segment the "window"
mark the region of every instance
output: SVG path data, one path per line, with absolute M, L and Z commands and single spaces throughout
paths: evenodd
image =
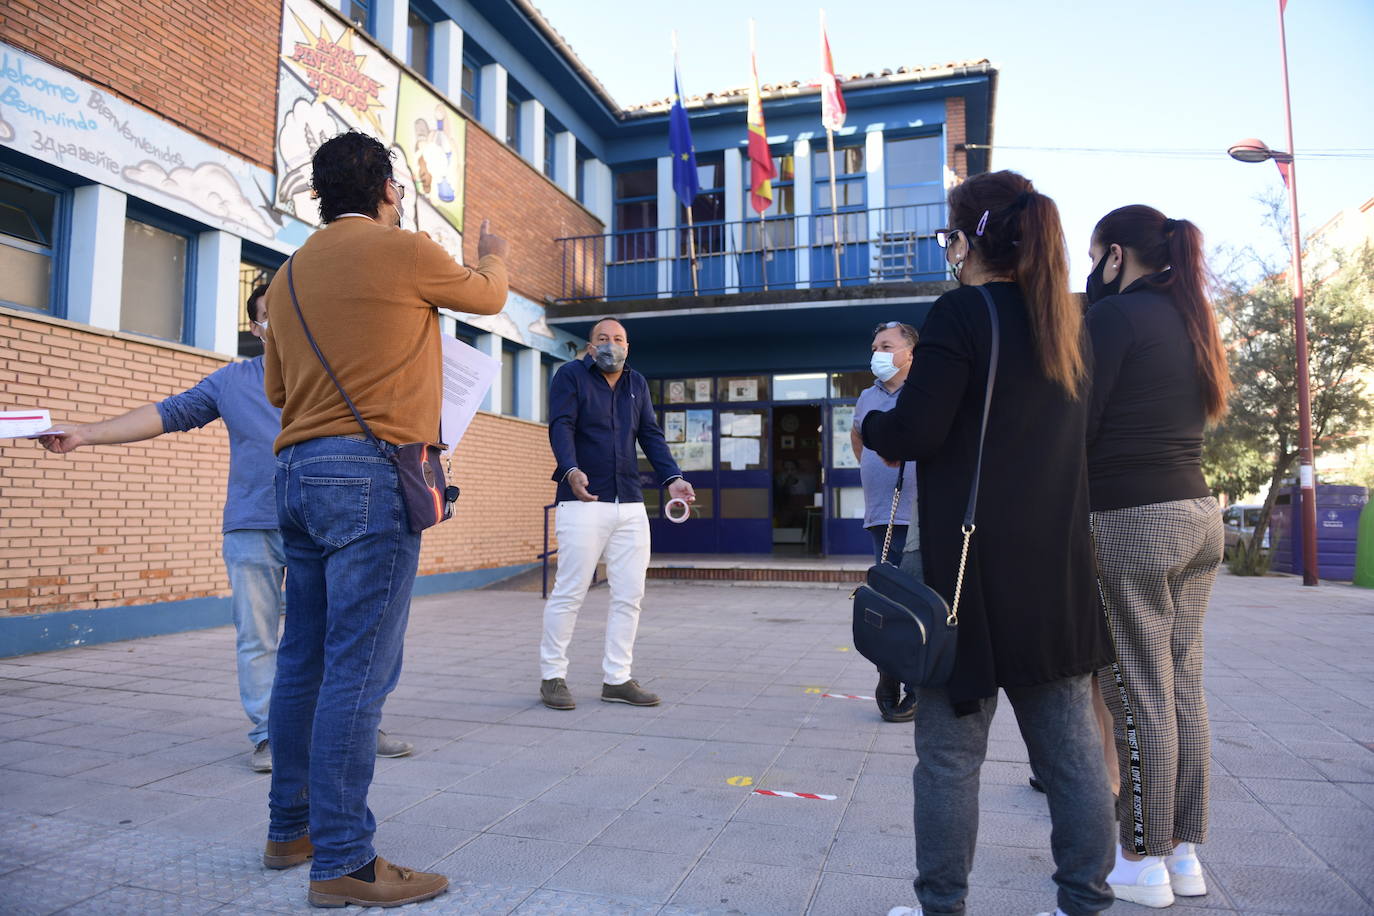
M 474 61 L 464 56 L 462 67 L 460 108 L 474 119 L 479 119 L 479 98 L 480 70 Z
M 770 221 L 766 241 L 768 248 L 776 250 L 793 246 L 795 237 L 793 215 L 795 211 L 795 161 L 791 153 L 773 157 L 776 175 L 772 181 L 773 193 L 773 203 L 763 214 L 764 219 Z M 748 156 L 743 159 L 744 185 L 742 218 L 746 220 L 745 239 L 745 250 L 754 251 L 759 250 L 762 227 L 758 224 L 758 213 L 753 209 L 750 196 L 752 185 Z
M 724 222 L 725 218 L 724 167 L 723 153 L 713 154 L 708 153 L 697 157 L 698 182 L 700 190 L 691 207 L 697 254 L 722 253 L 725 249 Z M 680 256 L 686 257 L 689 253 L 689 244 L 687 234 L 683 232 L 680 237 Z M 687 224 L 686 209 L 680 208 L 678 225 L 684 228 Z
M 943 172 L 943 144 L 940 136 L 928 136 L 888 140 L 885 145 L 886 203 L 888 207 L 901 207 L 918 204 L 938 204 L 944 201 Z
M 412 5 L 408 15 L 408 55 L 407 62 L 411 68 L 427 79 L 432 79 L 432 23 L 417 12 Z
M 60 274 L 54 267 L 56 252 L 55 240 L 62 200 L 58 194 L 8 177 L 0 177 L 0 302 L 48 312 L 53 309 L 55 283 Z
M 194 250 L 191 237 L 133 218 L 125 218 L 125 229 L 120 324 L 122 330 L 178 342 L 187 338 L 188 278 Z
M 540 366 L 540 377 L 538 382 L 542 387 L 543 395 L 540 399 L 540 415 L 537 419 L 541 422 L 547 424 L 549 420 L 549 392 L 553 376 L 561 364 L 548 356 L 542 356 Z
M 518 393 L 517 388 L 518 379 L 517 362 L 517 352 L 509 346 L 503 346 L 501 353 L 501 397 L 500 414 L 507 416 L 517 416 Z
M 614 197 L 615 261 L 648 260 L 656 258 L 657 200 L 657 167 L 649 167 L 618 172 L 615 176 Z
M 835 149 L 836 176 L 835 189 L 835 212 L 853 214 L 840 219 L 841 241 L 859 241 L 866 237 L 867 229 L 863 211 L 866 205 L 865 183 L 866 179 L 866 166 L 863 146 L 849 146 Z M 818 151 L 812 158 L 815 172 L 813 210 L 816 215 L 832 213 L 829 151 Z M 835 237 L 835 219 L 813 219 L 814 230 L 813 245 L 832 245 Z
M 372 25 L 372 0 L 345 0 L 343 11 L 347 18 L 360 30 L 370 32 Z
M 543 173 L 551 180 L 556 180 L 555 171 L 556 155 L 555 144 L 557 131 L 546 121 L 544 136 L 544 150 Z
M 506 110 L 507 118 L 505 143 L 518 152 L 520 144 L 520 103 L 516 98 L 508 96 L 506 103 Z

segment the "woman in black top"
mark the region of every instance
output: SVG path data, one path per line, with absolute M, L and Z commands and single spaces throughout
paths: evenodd
M 1104 911 L 1113 901 L 1105 880 L 1113 858 L 1111 798 L 1092 701 L 1091 673 L 1112 659 L 1094 579 L 1084 442 L 1087 420 L 1086 364 L 1082 312 L 1068 290 L 1066 252 L 1057 206 L 1016 172 L 977 175 L 950 192 L 946 256 L 963 286 L 940 297 L 925 323 L 907 382 L 893 410 L 869 414 L 862 425 L 863 444 L 888 460 L 918 460 L 920 542 L 927 582 L 948 599 L 952 598 L 962 540 L 961 527 L 976 459 L 991 346 L 991 323 L 978 285 L 984 285 L 995 303 L 1000 329 L 1000 353 L 984 448 L 977 518 L 962 587 L 956 665 L 947 687 L 921 690 L 915 720 L 916 893 L 926 916 L 963 912 L 977 832 L 979 775 L 999 687 L 1007 691 L 1033 763 L 1049 795 L 1060 910 L 1072 916 Z
M 1097 553 L 1123 681 L 1107 670 L 1099 680 L 1113 716 L 1122 777 L 1119 815 L 1121 846 L 1109 881 L 1119 898 L 1151 906 L 1169 906 L 1176 896 L 1200 896 L 1207 891 L 1194 846 L 1206 839 L 1210 740 L 1202 678 L 1203 618 L 1222 555 L 1223 531 L 1219 511 L 1200 470 L 1204 424 L 1224 413 L 1229 386 L 1226 359 L 1206 291 L 1201 235 L 1194 225 L 1138 204 L 1110 212 L 1095 227 L 1089 252 L 1095 266 L 1086 286 L 1091 307 L 1086 317 L 1095 355 L 1087 436 L 1091 497 Z M 1131 710 L 1141 764 L 1130 767 L 1126 709 Z

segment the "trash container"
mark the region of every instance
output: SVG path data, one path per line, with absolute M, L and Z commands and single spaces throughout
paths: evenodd
M 1353 582 L 1357 586 L 1374 589 L 1374 503 L 1367 503 L 1360 516 L 1357 543 L 1355 573 Z
M 1316 490 L 1317 542 L 1319 576 L 1325 580 L 1350 581 L 1354 578 L 1359 517 L 1368 500 L 1368 489 L 1361 486 L 1333 485 L 1317 485 Z M 1304 570 L 1299 488 L 1290 486 L 1281 491 L 1276 498 L 1271 520 L 1272 538 L 1271 569 L 1276 572 L 1302 574 Z

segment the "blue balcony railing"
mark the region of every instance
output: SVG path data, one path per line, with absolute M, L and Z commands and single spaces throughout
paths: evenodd
M 556 239 L 562 250 L 562 291 L 558 301 L 615 300 L 803 289 L 945 279 L 944 258 L 935 241 L 935 231 L 944 226 L 945 204 L 935 203 L 844 212 L 789 216 L 700 225 L 692 228 L 632 230 L 600 235 Z M 696 280 L 694 289 L 691 250 L 694 242 L 696 257 Z

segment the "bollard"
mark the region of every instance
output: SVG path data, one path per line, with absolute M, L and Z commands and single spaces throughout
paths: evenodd
M 1366 504 L 1359 517 L 1357 539 L 1355 567 L 1353 582 L 1355 586 L 1374 589 L 1374 499 Z

